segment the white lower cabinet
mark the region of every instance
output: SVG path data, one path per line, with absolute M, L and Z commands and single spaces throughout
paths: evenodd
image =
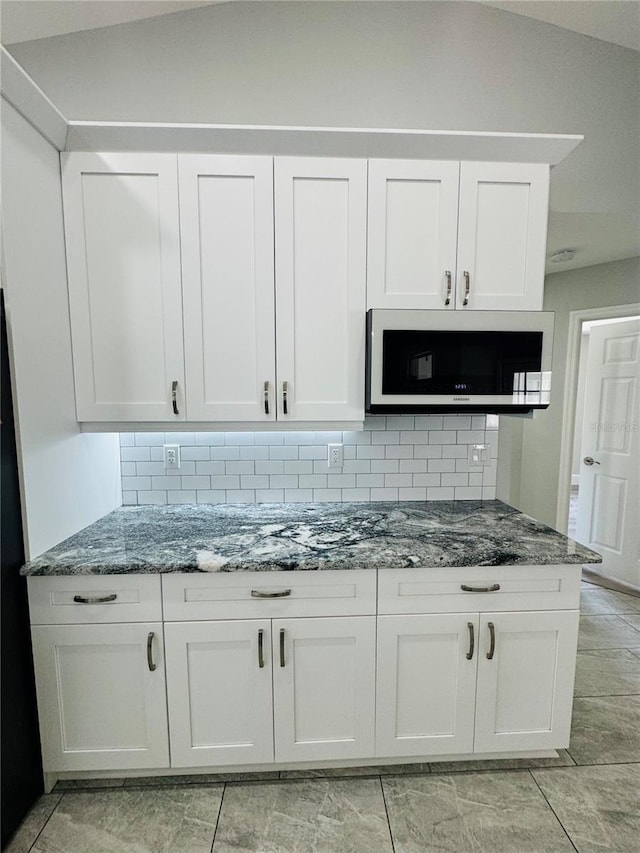
M 162 650 L 162 623 L 157 623 L 37 625 L 32 628 L 33 649 L 44 768 L 46 772 L 169 767 L 164 665 Z
M 165 630 L 169 721 L 172 767 L 187 767 L 261 763 L 271 762 L 274 758 L 273 737 L 272 662 L 269 620 L 235 620 L 206 622 L 166 623 Z
M 165 628 L 171 761 L 173 767 L 217 766 L 321 759 L 362 758 L 373 755 L 375 699 L 375 616 L 168 623 Z
M 569 740 L 578 621 L 578 611 L 429 614 L 378 617 L 377 710 L 376 756 L 436 755 L 526 751 L 566 747 Z
M 29 578 L 29 596 L 44 771 L 53 777 L 91 772 L 212 768 L 230 766 L 261 769 L 315 762 L 346 762 L 496 754 L 513 755 L 568 747 L 578 627 L 580 566 L 529 566 L 254 573 L 250 572 Z

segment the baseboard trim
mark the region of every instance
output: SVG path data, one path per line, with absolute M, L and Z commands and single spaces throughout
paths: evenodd
M 640 597 L 640 587 L 625 582 L 618 579 L 612 578 L 602 574 L 591 567 L 582 566 L 582 579 L 601 587 L 628 594 Z

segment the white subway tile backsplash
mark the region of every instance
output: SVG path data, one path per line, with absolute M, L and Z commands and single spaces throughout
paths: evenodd
M 196 475 L 192 476 L 183 476 L 181 485 L 182 489 L 190 490 L 205 489 L 209 489 L 211 486 L 211 477 L 204 475 Z M 195 494 L 194 499 L 195 501 Z
M 220 432 L 203 432 L 201 433 L 195 433 L 195 444 L 205 446 L 224 445 L 224 433 Z
M 451 473 L 455 472 L 456 459 L 428 459 L 428 472 Z
M 268 446 L 257 446 L 253 445 L 251 446 L 241 446 L 239 449 L 239 456 L 240 460 L 268 460 L 269 454 Z
M 267 475 L 242 475 L 240 478 L 240 485 L 241 489 L 268 489 L 270 484 L 270 477 Z
M 403 500 L 412 501 L 412 500 L 425 501 L 427 489 L 422 487 L 408 487 L 404 488 L 398 488 L 398 494 L 399 500 Z
M 210 447 L 210 454 L 211 460 L 216 461 L 214 460 L 232 461 L 239 460 L 240 456 L 238 446 L 234 447 L 230 446 L 214 447 Z
M 284 503 L 284 489 L 258 489 L 255 494 L 256 494 L 256 503 Z
M 298 460 L 298 446 L 272 446 L 270 449 L 270 460 Z
M 370 497 L 371 501 L 398 501 L 398 488 L 386 487 L 382 488 L 370 488 Z
M 161 505 L 167 503 L 167 492 L 163 490 L 139 490 L 136 492 L 137 496 L 137 503 L 144 504 L 157 504 Z M 183 498 L 183 502 L 185 502 Z
M 208 461 L 210 458 L 210 450 L 209 446 L 188 446 L 181 449 L 181 460 L 190 461 Z
M 292 502 L 290 503 L 296 502 L 309 503 L 313 502 L 313 488 L 300 488 L 298 489 L 288 489 L 284 491 L 284 501 L 287 503 Z
M 121 461 L 150 461 L 150 447 L 122 446 L 121 445 L 120 454 Z
M 184 489 L 172 490 L 167 491 L 167 503 L 170 504 L 196 503 L 196 490 Z
M 251 475 L 255 473 L 255 462 L 246 460 L 244 461 L 227 461 L 225 464 L 225 474 L 232 474 Z
M 197 491 L 196 499 L 197 503 L 218 504 L 222 504 L 227 503 L 227 494 L 225 490 L 219 489 L 221 490 L 209 490 Z
M 205 462 L 196 462 L 195 471 L 196 475 L 223 475 L 226 471 L 225 462 L 220 460 L 215 461 Z
M 122 503 L 219 503 L 312 502 L 480 499 L 494 499 L 497 466 L 498 416 L 458 414 L 446 415 L 395 415 L 367 417 L 362 431 L 213 432 L 121 433 Z M 489 443 L 492 463 L 480 467 L 468 465 L 469 444 Z M 164 443 L 177 444 L 181 447 L 181 469 L 164 469 Z M 343 444 L 344 462 L 341 469 L 328 469 L 327 444 Z
M 164 475 L 165 471 L 164 461 L 151 461 L 149 462 L 139 462 L 135 463 L 137 468 L 136 472 L 138 475 L 149 476 L 159 476 Z

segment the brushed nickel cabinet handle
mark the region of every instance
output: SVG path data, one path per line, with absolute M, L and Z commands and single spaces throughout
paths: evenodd
M 466 660 L 472 660 L 474 653 L 474 643 L 475 645 L 474 636 L 474 624 L 468 621 L 469 641 L 469 649 L 466 655 Z
M 496 583 L 489 586 L 483 587 L 472 587 L 461 583 L 461 590 L 467 592 L 483 593 L 499 591 L 501 585 Z
M 489 651 L 486 656 L 488 660 L 492 660 L 494 656 L 495 650 L 495 630 L 494 623 L 490 622 L 489 621 L 488 625 L 490 636 L 490 647 Z
M 85 604 L 95 604 L 106 603 L 114 601 L 118 598 L 116 593 L 103 596 L 90 596 L 74 595 L 72 600 L 76 603 Z
M 288 415 L 288 385 L 287 381 L 283 381 L 282 390 L 283 414 Z
M 285 667 L 285 629 L 281 629 L 279 636 L 279 645 L 280 665 L 281 669 Z
M 450 270 L 445 270 L 446 290 L 446 297 L 444 302 L 445 306 L 449 306 L 451 301 L 452 281 L 452 275 Z
M 470 275 L 468 271 L 464 271 L 463 274 L 465 285 L 465 289 L 463 302 L 463 306 L 467 306 L 469 301 L 470 289 Z
M 153 660 L 153 652 L 152 645 L 154 637 L 154 632 L 149 632 L 147 639 L 147 662 L 149 671 L 153 672 L 157 668 L 155 663 Z
M 293 589 L 285 589 L 285 590 L 273 592 L 269 592 L 260 590 L 251 590 L 251 597 L 256 598 L 262 598 L 269 599 L 287 597 L 291 595 Z
M 179 411 L 177 403 L 177 395 L 178 381 L 174 380 L 172 383 L 171 392 L 173 413 L 176 415 L 179 415 Z
M 264 381 L 264 411 L 265 415 L 269 415 L 269 381 Z
M 264 668 L 264 655 L 263 648 L 264 630 L 259 628 L 258 635 L 258 664 L 259 668 Z

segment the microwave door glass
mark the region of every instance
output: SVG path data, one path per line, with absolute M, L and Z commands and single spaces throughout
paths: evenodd
M 542 332 L 387 330 L 383 331 L 383 363 L 382 390 L 384 395 L 409 395 L 420 396 L 464 394 L 481 395 L 515 395 L 539 390 L 540 384 Z

